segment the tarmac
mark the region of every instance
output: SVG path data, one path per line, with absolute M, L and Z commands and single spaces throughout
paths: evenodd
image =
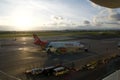
M 40 46 L 37 46 L 33 44 L 33 38 L 29 37 L 22 37 L 15 39 L 17 40 L 7 38 L 5 39 L 0 39 L 0 80 L 31 80 L 24 75 L 25 70 L 34 68 L 35 67 L 42 67 L 40 68 L 47 66 L 54 65 L 62 63 L 68 63 L 72 61 L 82 61 L 78 64 L 81 65 L 86 62 L 92 60 L 91 57 L 92 56 L 98 56 L 109 57 L 110 55 L 114 55 L 118 54 L 119 56 L 120 52 L 120 49 L 118 49 L 117 44 L 120 40 L 120 38 L 113 38 L 95 39 L 86 38 L 78 39 L 80 38 L 70 37 L 66 36 L 66 37 L 59 36 L 55 36 L 53 37 L 43 37 L 40 39 L 45 40 L 54 41 L 65 40 L 80 41 L 80 42 L 85 44 L 89 51 L 90 52 L 84 52 L 82 51 L 78 53 L 73 53 L 58 55 L 55 54 L 49 55 L 44 51 L 41 50 Z M 40 80 L 51 80 L 48 78 L 40 78 Z M 86 74 L 90 73 L 90 71 L 82 72 L 84 76 L 85 72 Z M 53 77 L 50 79 L 55 80 L 59 78 Z M 70 79 L 74 80 L 78 80 L 74 78 L 76 77 Z M 34 80 L 37 80 L 35 79 L 31 79 Z M 94 57 L 95 59 L 97 58 L 95 57 Z M 83 78 L 82 76 L 81 80 Z

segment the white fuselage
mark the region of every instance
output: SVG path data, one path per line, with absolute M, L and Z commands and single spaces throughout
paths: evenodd
M 79 49 L 77 48 L 82 49 L 84 49 L 85 46 L 79 42 L 75 41 L 66 41 L 62 42 L 49 42 L 47 46 L 46 45 L 46 49 L 47 51 L 50 47 L 52 50 L 52 51 L 56 51 L 56 49 L 60 48 L 73 49 Z
M 71 42 L 65 41 L 67 42 L 51 42 L 46 46 L 48 47 L 52 46 L 53 47 L 59 48 L 62 47 L 66 48 L 67 47 L 84 47 L 84 45 L 79 42 Z

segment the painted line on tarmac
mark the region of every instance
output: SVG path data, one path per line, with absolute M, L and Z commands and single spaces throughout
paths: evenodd
M 17 80 L 21 80 L 21 79 L 14 76 L 8 74 L 2 71 L 0 71 L 0 73 L 1 73 L 13 79 Z

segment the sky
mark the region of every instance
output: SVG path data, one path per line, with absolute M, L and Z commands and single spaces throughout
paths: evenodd
M 86 29 L 120 29 L 120 8 L 114 9 L 107 8 L 99 6 L 95 4 L 88 0 L 0 0 L 0 31 L 4 31 L 3 30 L 7 31 L 11 30 L 20 31 L 39 30 L 61 30 Z

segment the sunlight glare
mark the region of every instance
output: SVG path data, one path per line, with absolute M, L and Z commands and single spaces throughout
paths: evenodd
M 14 25 L 16 29 L 19 30 L 30 30 L 33 26 L 34 22 L 33 24 L 33 16 L 32 16 L 30 11 L 24 10 L 19 9 L 19 10 L 14 11 L 14 14 L 12 16 L 12 21 L 13 27 Z

